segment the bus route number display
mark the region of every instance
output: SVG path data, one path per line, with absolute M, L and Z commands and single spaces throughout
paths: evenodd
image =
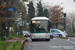
M 40 21 L 32 21 L 32 23 L 40 23 Z

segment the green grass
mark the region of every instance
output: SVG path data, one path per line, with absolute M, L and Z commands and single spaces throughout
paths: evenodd
M 26 38 L 22 35 L 16 35 L 13 37 L 22 38 L 24 41 L 25 39 Z
M 68 34 L 68 37 L 75 37 L 75 34 Z
M 25 37 L 22 35 L 13 35 L 15 36 L 9 35 L 6 39 L 6 40 L 16 38 L 21 38 L 25 40 Z
M 20 50 L 21 48 L 21 42 L 19 41 L 14 42 L 10 43 L 6 49 L 7 50 Z M 15 46 L 14 47 L 14 45 L 15 45 Z
M 15 38 L 11 35 L 9 35 L 6 39 L 6 40 Z
M 5 41 L 0 41 L 0 50 L 3 50 L 6 43 Z

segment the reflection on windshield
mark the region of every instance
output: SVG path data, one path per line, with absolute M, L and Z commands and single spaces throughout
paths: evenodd
M 44 20 L 40 20 L 39 24 L 36 20 L 37 23 L 32 23 L 32 32 L 47 32 L 48 22 L 49 21 Z

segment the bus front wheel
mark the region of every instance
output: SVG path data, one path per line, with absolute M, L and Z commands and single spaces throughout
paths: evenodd
M 32 41 L 35 41 L 35 39 L 32 39 Z
M 45 39 L 48 41 L 50 41 L 50 39 Z

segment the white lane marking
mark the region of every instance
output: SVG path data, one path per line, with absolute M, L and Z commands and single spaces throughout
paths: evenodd
M 75 44 L 75 42 L 71 41 L 68 39 L 67 41 L 71 42 L 71 43 Z

